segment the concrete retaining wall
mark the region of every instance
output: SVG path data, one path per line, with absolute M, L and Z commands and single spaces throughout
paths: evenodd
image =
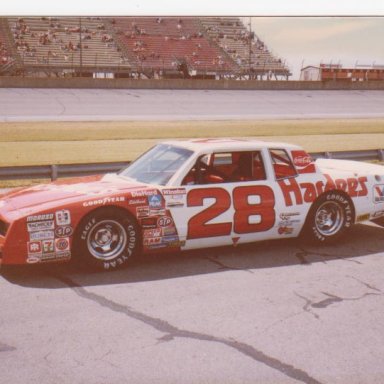
M 190 89 L 235 90 L 295 90 L 384 90 L 384 81 L 361 82 L 339 81 L 328 81 L 324 82 L 314 81 L 258 81 L 214 80 L 169 79 L 161 80 L 109 79 L 75 78 L 69 78 L 65 79 L 53 78 L 5 77 L 0 77 L 0 88 L 57 88 L 124 89 Z

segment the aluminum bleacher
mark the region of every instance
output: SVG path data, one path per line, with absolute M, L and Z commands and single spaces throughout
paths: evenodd
M 79 68 L 85 73 L 106 72 L 118 69 L 130 69 L 130 65 L 121 53 L 111 34 L 107 31 L 102 19 L 95 17 L 20 17 L 7 18 L 14 37 L 15 45 L 25 67 L 41 70 L 57 70 L 72 71 Z
M 16 61 L 23 74 L 29 76 L 75 76 L 160 78 L 172 74 L 178 77 L 198 77 L 247 79 L 275 75 L 289 75 L 289 71 L 282 61 L 271 54 L 265 44 L 248 31 L 240 19 L 235 17 L 87 17 L 14 17 L 0 18 L 0 57 L 4 62 Z
M 233 17 L 224 18 L 216 17 L 206 17 L 200 19 L 202 24 L 210 38 L 218 44 L 240 67 L 244 73 L 252 73 L 256 76 L 258 75 L 263 76 L 264 74 L 268 76 L 276 75 L 289 76 L 289 69 L 283 64 L 282 60 L 272 55 L 265 44 L 253 33 L 246 29 L 246 28 L 239 18 Z

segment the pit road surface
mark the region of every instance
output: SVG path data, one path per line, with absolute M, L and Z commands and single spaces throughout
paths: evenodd
M 384 118 L 384 91 L 261 91 L 249 90 L 245 91 L 185 90 L 138 90 L 64 89 L 16 89 L 2 88 L 0 92 L 0 121 L 76 121 L 159 120 L 241 120 L 264 119 L 337 118 Z
M 364 384 L 384 382 L 384 331 L 384 228 L 361 224 L 354 227 L 346 239 L 338 245 L 317 248 L 295 240 L 280 240 L 230 248 L 222 248 L 146 258 L 125 270 L 112 273 L 81 272 L 73 267 L 48 265 L 44 268 L 2 268 L 0 276 L 1 325 L 0 354 L 2 365 L 1 382 L 17 384 L 31 383 L 110 383 L 263 383 L 301 383 Z

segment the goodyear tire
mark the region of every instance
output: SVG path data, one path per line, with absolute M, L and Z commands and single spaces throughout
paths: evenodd
M 136 222 L 130 217 L 122 211 L 116 209 L 104 208 L 92 212 L 83 219 L 79 225 L 76 232 L 76 244 L 78 261 L 87 266 L 103 270 L 115 270 L 125 267 L 134 259 L 138 252 L 139 236 L 139 232 Z
M 310 210 L 305 227 L 304 235 L 306 240 L 319 243 L 332 243 L 341 237 L 350 228 L 353 223 L 353 207 L 351 201 L 341 193 L 335 192 L 330 192 L 325 195 L 321 196 L 314 204 Z

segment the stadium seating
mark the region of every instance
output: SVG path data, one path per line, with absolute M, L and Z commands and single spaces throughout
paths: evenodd
M 6 35 L 3 23 L 2 24 L 0 20 L 0 74 L 5 68 L 10 67 L 13 62 L 14 62 L 14 58 L 12 56 L 12 52 L 7 35 Z
M 252 73 L 262 75 L 267 73 L 270 78 L 271 74 L 288 76 L 289 71 L 279 58 L 274 57 L 269 51 L 265 44 L 253 33 L 247 30 L 239 18 L 201 17 L 201 23 L 207 32 L 211 39 L 218 43 L 244 71 L 248 73 L 250 69 Z
M 260 78 L 264 75 L 289 75 L 289 70 L 271 54 L 263 42 L 256 38 L 248 31 L 239 18 L 197 17 L 16 17 L 0 18 L 0 33 L 6 29 L 5 38 L 0 34 L 0 46 L 5 62 L 16 61 L 25 75 L 85 76 L 105 77 L 146 77 L 150 78 L 165 77 L 171 72 L 180 77 L 228 77 L 241 79 Z M 7 47 L 3 41 L 12 41 Z
M 100 18 L 90 17 L 40 17 L 42 18 L 32 17 L 17 18 L 8 18 L 14 38 L 16 47 L 24 65 L 29 68 L 60 69 L 72 70 L 80 67 L 85 72 L 110 71 L 114 69 L 130 68 L 129 62 L 124 58 L 116 44 L 112 35 Z
M 114 19 L 114 25 L 116 32 L 120 37 L 120 41 L 126 48 L 130 57 L 134 57 L 137 67 L 143 69 L 151 69 L 157 73 L 160 71 L 175 70 L 184 64 L 188 73 L 192 71 L 201 72 L 217 72 L 217 73 L 234 71 L 235 66 L 232 60 L 227 58 L 221 48 L 212 43 L 203 35 L 198 18 L 162 18 L 158 17 L 128 18 Z

